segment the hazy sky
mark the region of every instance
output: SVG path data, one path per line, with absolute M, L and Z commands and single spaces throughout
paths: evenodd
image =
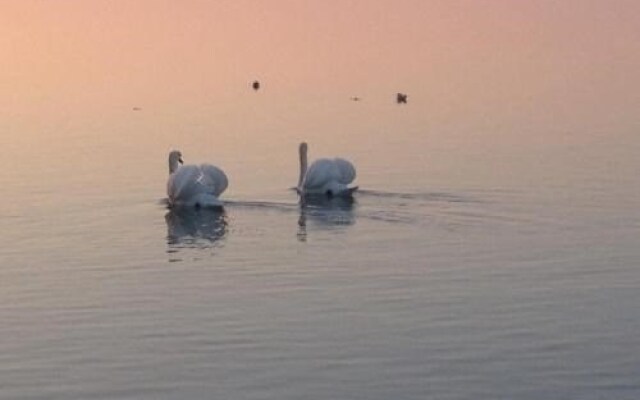
M 18 113 L 42 112 L 74 107 L 91 112 L 111 104 L 150 105 L 187 101 L 196 103 L 215 94 L 222 96 L 234 90 L 244 90 L 254 78 L 262 79 L 265 88 L 279 88 L 281 93 L 336 92 L 378 97 L 403 89 L 432 109 L 440 107 L 478 114 L 511 107 L 518 112 L 559 113 L 558 118 L 579 118 L 606 111 L 614 120 L 636 118 L 640 93 L 640 2 L 619 0 L 528 0 L 361 0 L 179 1 L 157 0 L 0 0 L 0 107 L 5 118 Z

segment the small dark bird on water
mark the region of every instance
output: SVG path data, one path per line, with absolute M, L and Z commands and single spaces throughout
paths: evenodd
M 360 101 L 361 99 L 361 98 L 357 96 L 354 96 L 350 98 L 352 101 Z
M 257 91 L 260 87 L 260 82 L 256 80 L 252 82 L 252 88 Z
M 399 93 L 397 93 L 396 100 L 397 103 L 400 104 L 406 104 L 407 102 L 407 94 Z

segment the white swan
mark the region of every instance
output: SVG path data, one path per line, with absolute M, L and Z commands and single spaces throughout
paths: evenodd
M 170 206 L 205 207 L 211 207 L 218 208 L 222 207 L 222 202 L 217 198 L 228 187 L 228 180 L 224 172 L 220 169 L 212 165 L 207 164 L 195 165 L 184 165 L 180 151 L 171 151 L 169 155 L 169 176 L 167 184 L 167 192 Z
M 325 195 L 329 197 L 338 196 L 350 196 L 358 187 L 351 187 L 347 186 L 356 178 L 356 172 L 352 163 L 344 159 L 340 158 L 328 159 L 324 158 L 316 160 L 307 170 L 307 153 L 308 147 L 307 143 L 303 142 L 299 145 L 300 167 L 300 174 L 298 184 L 296 190 L 301 196 L 312 195 Z

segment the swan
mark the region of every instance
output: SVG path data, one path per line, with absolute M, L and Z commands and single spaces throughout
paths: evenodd
M 303 142 L 299 145 L 300 167 L 300 173 L 298 183 L 296 190 L 301 196 L 314 195 L 325 195 L 329 197 L 337 196 L 346 197 L 350 196 L 358 187 L 351 187 L 347 186 L 356 178 L 356 172 L 352 163 L 344 159 L 340 158 L 329 159 L 325 158 L 319 159 L 313 162 L 309 168 L 307 168 L 307 153 L 308 147 L 307 143 Z
M 167 183 L 167 193 L 170 206 L 204 207 L 221 208 L 223 203 L 217 198 L 228 187 L 228 181 L 227 177 L 223 171 L 217 167 L 208 164 L 194 165 L 183 165 L 182 155 L 180 151 L 175 150 L 170 152 L 169 157 L 169 177 Z

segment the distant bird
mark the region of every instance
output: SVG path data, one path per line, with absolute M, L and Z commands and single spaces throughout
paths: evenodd
M 399 104 L 406 104 L 407 102 L 407 94 L 399 93 L 397 93 L 396 98 L 396 102 Z
M 183 164 L 182 156 L 180 151 L 175 150 L 169 153 L 169 177 L 167 183 L 167 192 L 170 206 L 176 206 L 216 208 L 222 208 L 222 203 L 218 198 L 225 190 L 228 185 L 228 180 L 224 172 L 217 167 L 208 164 L 180 166 Z
M 132 110 L 135 111 L 139 111 L 142 109 L 139 107 L 133 107 Z
M 352 101 L 360 101 L 361 99 L 361 98 L 357 96 L 354 96 L 350 98 Z
M 300 172 L 298 184 L 296 190 L 303 198 L 308 195 L 323 195 L 328 197 L 332 197 L 336 196 L 345 197 L 351 196 L 358 187 L 347 187 L 356 178 L 356 171 L 352 163 L 342 158 L 327 159 L 327 158 L 317 159 L 307 170 L 307 153 L 308 147 L 307 143 L 303 142 L 299 146 L 300 168 Z
M 260 90 L 260 82 L 258 80 L 254 80 L 252 84 L 252 88 L 257 91 L 259 88 Z

